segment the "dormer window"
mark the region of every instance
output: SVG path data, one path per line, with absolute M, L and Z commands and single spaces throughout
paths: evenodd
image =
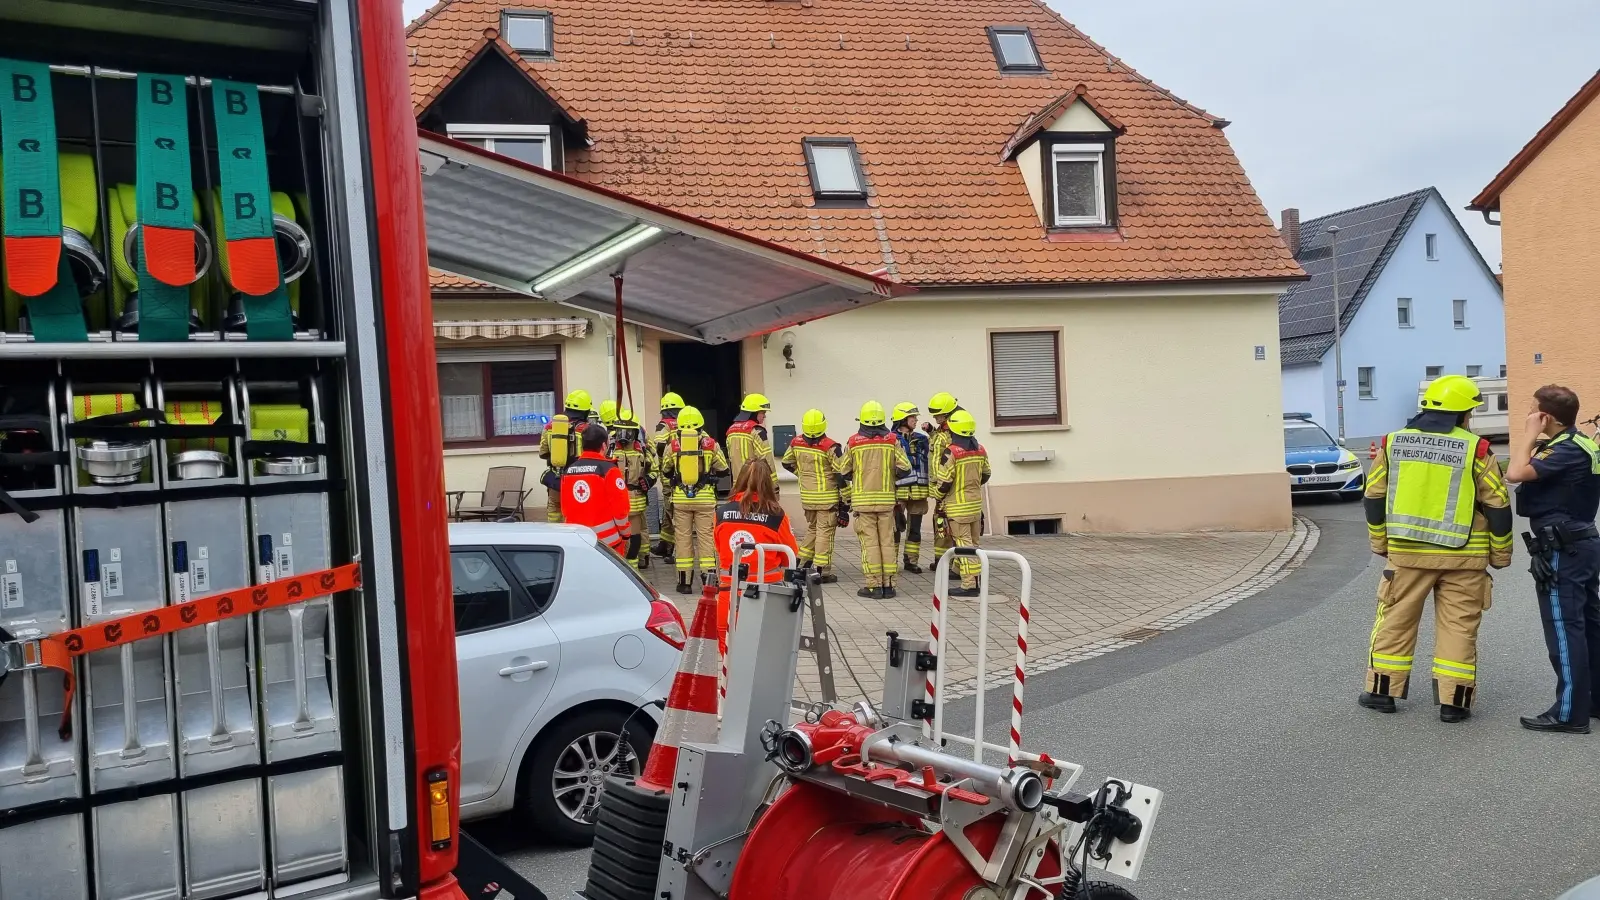
M 806 138 L 804 144 L 807 166 L 814 197 L 820 201 L 865 201 L 866 190 L 857 147 L 851 138 Z
M 1026 118 L 1001 151 L 1001 159 L 1017 164 L 1040 223 L 1049 231 L 1098 231 L 1110 233 L 1117 223 L 1116 141 L 1125 130 L 1118 120 L 1088 96 L 1087 88 L 1082 83 Z
M 1105 144 L 1052 144 L 1051 149 L 1049 179 L 1053 185 L 1051 199 L 1054 227 L 1102 226 L 1108 223 L 1106 211 Z
M 1041 63 L 1029 28 L 1022 26 L 990 26 L 988 33 L 998 67 L 1002 73 L 1043 73 L 1045 70 Z
M 446 125 L 447 136 L 459 141 L 481 147 L 492 152 L 536 166 L 552 170 L 551 127 L 546 125 L 482 124 L 451 124 Z
M 551 15 L 547 12 L 506 11 L 503 15 L 502 34 L 509 45 L 524 56 L 552 56 Z

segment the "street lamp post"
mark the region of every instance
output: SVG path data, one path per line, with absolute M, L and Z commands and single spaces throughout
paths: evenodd
M 1326 230 L 1331 235 L 1332 243 L 1334 328 L 1334 342 L 1336 377 L 1337 423 L 1338 440 L 1343 446 L 1346 436 L 1344 394 L 1346 383 L 1343 376 L 1342 363 L 1342 321 L 1340 301 L 1340 279 L 1338 265 L 1338 235 L 1341 229 L 1336 225 L 1330 225 Z

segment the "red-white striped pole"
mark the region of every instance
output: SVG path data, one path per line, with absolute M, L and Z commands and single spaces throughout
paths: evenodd
M 930 621 L 930 654 L 937 660 L 940 652 L 940 638 L 939 619 L 941 600 L 938 591 L 939 583 L 936 578 L 936 588 L 932 595 L 932 611 Z M 937 665 L 928 671 L 925 683 L 925 695 L 931 715 L 935 708 Z M 924 730 L 927 737 L 936 741 L 942 736 L 932 734 L 933 718 L 925 720 Z
M 1029 607 L 1029 591 L 1023 591 L 1019 603 L 1019 614 L 1017 636 L 1017 648 L 1015 666 L 1008 764 L 1015 764 L 1020 750 L 1024 687 L 1026 678 L 1025 669 L 1027 653 L 1027 631 L 1030 618 Z

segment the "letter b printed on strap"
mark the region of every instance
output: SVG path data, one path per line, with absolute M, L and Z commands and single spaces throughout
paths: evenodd
M 282 280 L 274 235 L 273 213 L 265 150 L 265 140 L 257 85 L 217 79 L 212 84 L 212 103 L 217 135 L 220 175 L 220 208 L 229 280 L 244 298 L 248 335 L 251 339 L 290 340 L 294 333 L 288 297 Z

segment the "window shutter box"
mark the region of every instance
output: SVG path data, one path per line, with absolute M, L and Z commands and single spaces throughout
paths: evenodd
M 999 425 L 1018 419 L 1059 421 L 1061 410 L 1058 376 L 1058 333 L 1053 331 L 1043 332 L 991 332 L 991 359 L 996 420 Z

